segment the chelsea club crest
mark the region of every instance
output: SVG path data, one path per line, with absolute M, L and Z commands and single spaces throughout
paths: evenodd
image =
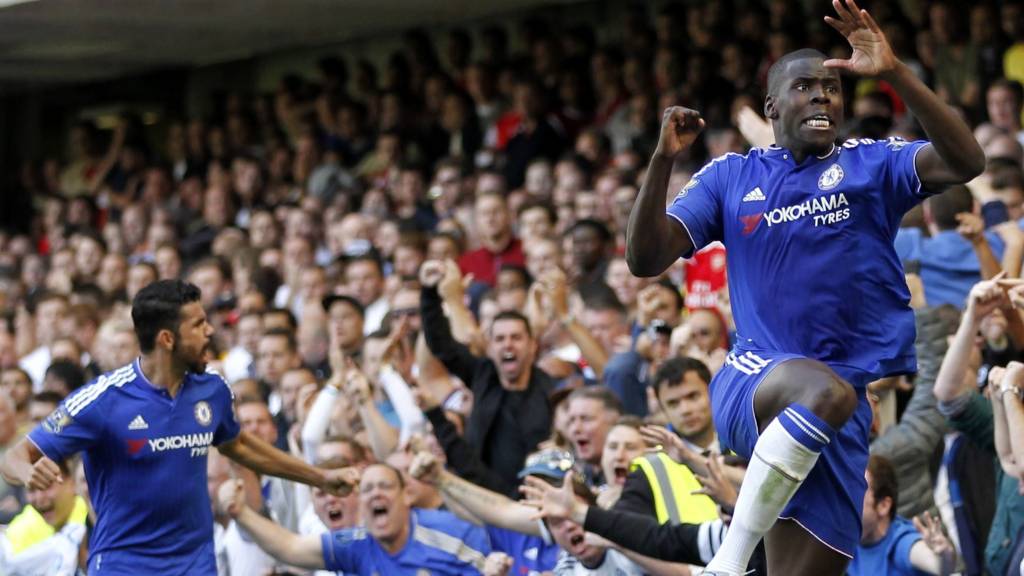
M 844 171 L 838 163 L 830 166 L 826 171 L 822 173 L 818 180 L 818 186 L 820 190 L 825 191 L 835 188 L 842 180 L 844 176 Z
M 208 403 L 204 401 L 200 401 L 195 404 L 194 413 L 195 418 L 198 423 L 203 426 L 208 426 L 212 420 L 212 412 Z

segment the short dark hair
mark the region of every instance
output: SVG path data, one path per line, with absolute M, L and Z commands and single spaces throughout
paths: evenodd
M 554 225 L 558 220 L 556 210 L 550 202 L 543 200 L 534 198 L 530 198 L 522 203 L 517 210 L 517 218 L 520 218 L 526 212 L 530 210 L 539 209 L 543 210 L 547 216 L 551 224 Z
M 70 394 L 85 384 L 85 374 L 83 370 L 77 363 L 64 359 L 59 359 L 52 362 L 45 372 L 46 376 L 53 376 L 64 382 Z
M 599 220 L 588 218 L 577 220 L 567 231 L 567 234 L 573 234 L 577 229 L 589 228 L 596 232 L 600 238 L 604 243 L 608 243 L 612 241 L 614 237 L 607 225 Z
M 639 431 L 645 424 L 644 420 L 639 416 L 632 414 L 624 414 L 616 421 L 614 425 L 632 428 Z
M 337 303 L 345 303 L 359 313 L 360 317 L 365 318 L 365 309 L 361 303 L 358 300 L 351 296 L 339 294 L 329 294 L 322 299 L 322 307 L 325 312 L 329 313 L 332 307 Z
M 596 400 L 602 403 L 605 409 L 615 412 L 621 415 L 624 411 L 621 401 L 615 393 L 609 388 L 603 385 L 593 385 L 589 386 L 584 386 L 576 389 L 566 398 L 570 402 L 576 399 L 585 399 Z
M 267 330 L 261 335 L 261 339 L 269 337 L 280 337 L 285 338 L 289 351 L 293 352 L 297 352 L 297 340 L 295 334 L 291 331 L 285 328 L 274 328 Z
M 31 396 L 30 402 L 51 403 L 49 404 L 59 405 L 64 398 L 62 395 L 57 392 L 50 390 L 45 390 Z
M 1000 78 L 995 80 L 989 85 L 988 90 L 989 91 L 996 89 L 1004 89 L 1010 92 L 1015 99 L 1015 106 L 1019 109 L 1024 103 L 1024 86 L 1019 81 L 1005 78 Z
M 285 318 L 287 323 L 292 331 L 296 330 L 298 327 L 298 323 L 293 312 L 286 308 L 275 307 L 262 312 L 262 316 L 265 322 L 266 316 L 273 315 L 283 315 Z
M 358 262 L 368 262 L 373 264 L 376 268 L 379 274 L 383 277 L 384 275 L 384 270 L 381 258 L 375 249 L 371 249 L 363 253 L 355 255 L 343 257 L 343 261 L 346 267 Z
M 504 310 L 495 315 L 492 321 L 492 326 L 500 320 L 517 320 L 523 323 L 526 329 L 528 335 L 532 338 L 533 336 L 532 328 L 528 318 L 523 314 L 515 310 Z
M 626 306 L 619 300 L 613 289 L 603 282 L 596 282 L 580 288 L 580 294 L 585 308 L 597 311 L 614 311 L 625 317 L 629 314 Z
M 948 187 L 944 192 L 927 198 L 926 202 L 933 221 L 940 230 L 952 230 L 958 228 L 957 214 L 968 212 L 973 212 L 974 204 L 973 196 L 967 187 L 962 185 L 954 185 Z
M 784 55 L 771 65 L 768 72 L 767 83 L 767 91 L 769 95 L 773 95 L 777 94 L 778 86 L 782 79 L 785 70 L 790 62 L 806 59 L 827 59 L 826 55 L 818 50 L 810 48 L 803 48 Z
M 895 469 L 887 458 L 875 455 L 870 455 L 867 470 L 871 476 L 871 483 L 870 488 L 876 503 L 885 498 L 891 498 L 892 504 L 889 513 L 889 520 L 895 519 L 898 503 L 898 480 Z
M 199 302 L 201 293 L 200 289 L 193 284 L 175 279 L 169 279 L 151 283 L 139 291 L 133 299 L 131 314 L 141 352 L 148 353 L 154 349 L 156 335 L 163 330 L 170 330 L 177 337 L 181 314 L 181 307 L 192 302 Z
M 369 458 L 365 447 L 357 441 L 351 436 L 340 434 L 327 436 L 320 444 L 322 446 L 331 443 L 338 443 L 347 445 L 352 449 L 353 455 L 356 459 L 351 465 L 361 462 L 367 462 Z
M 706 385 L 710 383 L 711 379 L 711 374 L 709 369 L 704 363 L 697 359 L 683 356 L 671 358 L 665 361 L 658 369 L 655 375 L 653 383 L 656 395 L 658 395 L 661 386 L 666 385 L 670 387 L 681 384 L 684 380 L 686 373 L 692 371 L 696 373 Z

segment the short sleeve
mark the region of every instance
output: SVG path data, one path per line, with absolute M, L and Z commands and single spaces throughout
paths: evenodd
M 234 396 L 232 391 L 223 378 L 218 374 L 214 376 L 219 384 L 215 399 L 218 409 L 218 413 L 223 414 L 220 418 L 214 434 L 213 444 L 216 446 L 235 439 L 240 432 L 240 426 L 237 420 L 234 409 Z
M 697 251 L 714 241 L 722 239 L 722 200 L 724 196 L 723 182 L 727 181 L 723 173 L 727 168 L 727 155 L 710 162 L 694 175 L 678 194 L 667 210 L 668 216 L 679 222 L 689 236 L 694 248 L 689 252 L 680 256 L 687 258 Z
M 908 142 L 897 137 L 893 137 L 879 142 L 879 153 L 884 154 L 884 163 L 886 170 L 886 182 L 889 188 L 888 192 L 902 198 L 906 198 L 915 203 L 921 200 L 935 192 L 923 188 L 916 167 L 916 156 L 928 142 L 921 140 Z
M 892 561 L 894 567 L 899 569 L 901 573 L 914 574 L 918 573 L 911 563 L 910 558 L 910 553 L 911 549 L 915 543 L 921 540 L 921 535 L 914 529 L 909 528 L 897 535 L 897 540 L 894 544 L 893 548 Z
M 95 409 L 98 400 L 95 390 L 89 385 L 65 399 L 58 408 L 29 433 L 28 437 L 48 459 L 59 462 L 79 452 L 88 450 L 98 442 L 103 432 L 103 424 L 102 411 Z
M 360 538 L 359 533 L 365 534 L 363 529 L 344 529 L 321 534 L 322 551 L 325 569 L 341 572 L 355 573 L 359 571 L 358 566 L 358 561 L 361 556 L 358 546 L 359 542 L 363 542 L 366 538 Z

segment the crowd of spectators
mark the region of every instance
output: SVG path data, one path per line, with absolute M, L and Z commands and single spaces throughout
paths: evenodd
M 324 566 L 351 574 L 426 567 L 445 573 L 530 574 L 695 574 L 722 539 L 744 464 L 719 452 L 707 389 L 734 338 L 722 245 L 711 246 L 657 278 L 634 277 L 623 256 L 626 223 L 660 130 L 660 110 L 677 103 L 700 111 L 708 126 L 694 150 L 676 165 L 672 191 L 709 159 L 773 143 L 770 126 L 759 116 L 768 66 L 782 54 L 807 45 L 845 58 L 849 47 L 818 18 L 828 10 L 801 12 L 801 2 L 738 1 L 634 6 L 604 31 L 532 17 L 513 28 L 454 29 L 438 36 L 412 29 L 383 67 L 339 57 L 322 59 L 317 78 L 283 77 L 274 94 L 228 94 L 211 117 L 169 122 L 163 142 L 154 142 L 138 118 L 127 113 L 109 135 L 82 121 L 70 130 L 66 155 L 26 165 L 20 184 L 36 208 L 30 234 L 0 233 L 0 450 L 8 448 L 83 382 L 132 361 L 139 352 L 128 311 L 135 292 L 156 279 L 183 278 L 197 285 L 216 333 L 209 360 L 232 387 L 242 428 L 317 465 L 361 470 L 360 489 L 343 498 L 236 468 L 211 450 L 210 498 L 230 476 L 244 479 L 244 492 L 221 491 L 217 513 L 217 554 L 224 575 L 298 572 Z M 988 169 L 978 180 L 931 197 L 905 220 L 895 245 L 906 267 L 918 323 L 919 373 L 873 383 L 868 392 L 876 408 L 862 546 L 850 574 L 951 572 L 999 575 L 1024 573 L 1024 365 L 1024 328 L 1016 286 L 1024 256 L 1024 88 L 1024 3 L 1007 2 L 873 2 L 869 7 L 901 59 L 968 120 L 987 155 Z M 0 553 L 0 571 L 30 574 L 32 548 L 16 538 L 48 524 L 46 537 L 84 543 L 88 497 L 75 496 L 73 464 L 59 487 L 40 495 L 0 483 L 0 520 L 11 523 Z M 875 79 L 843 78 L 848 117 L 843 138 L 924 137 L 891 87 Z M 535 510 L 517 501 L 524 478 L 542 478 L 571 491 L 564 516 L 537 521 Z M 349 546 L 341 557 L 326 553 L 330 538 Z M 561 497 L 529 480 L 534 498 Z

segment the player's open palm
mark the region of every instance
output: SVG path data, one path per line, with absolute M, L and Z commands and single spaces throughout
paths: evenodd
M 705 122 L 697 111 L 679 106 L 674 106 L 666 109 L 664 113 L 660 136 L 656 154 L 668 158 L 673 158 L 691 145 L 705 126 Z
M 860 8 L 854 0 L 832 0 L 838 17 L 825 16 L 825 21 L 845 37 L 853 50 L 851 57 L 845 60 L 839 59 L 830 59 L 823 62 L 826 67 L 841 68 L 856 74 L 868 76 L 875 76 L 894 69 L 897 61 L 894 52 L 880 27 L 867 11 Z

